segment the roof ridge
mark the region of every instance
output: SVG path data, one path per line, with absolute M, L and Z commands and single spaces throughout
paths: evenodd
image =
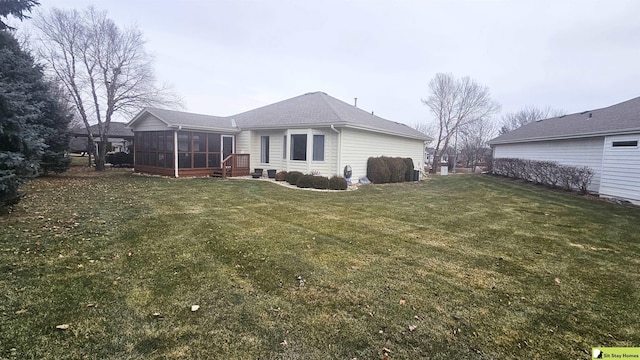
M 347 122 L 336 110 L 333 105 L 329 102 L 327 98 L 332 97 L 325 93 L 320 91 L 316 92 L 317 93 L 318 93 L 328 106 L 331 110 L 332 113 L 342 122 L 348 123 Z

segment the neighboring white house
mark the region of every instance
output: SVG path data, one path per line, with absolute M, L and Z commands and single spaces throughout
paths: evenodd
M 640 97 L 638 97 L 609 107 L 546 119 L 530 123 L 496 138 L 489 142 L 493 149 L 493 158 L 517 158 L 535 160 L 555 161 L 561 164 L 590 167 L 595 173 L 588 190 L 603 196 L 624 199 L 640 205 Z
M 351 166 L 353 180 L 366 176 L 367 158 L 379 156 L 408 157 L 413 159 L 415 169 L 420 170 L 424 168 L 424 147 L 428 137 L 406 125 L 384 119 L 321 92 L 313 92 L 232 116 L 221 117 L 150 108 L 144 109 L 127 124 L 135 134 L 135 167 L 137 171 L 173 176 L 194 176 L 215 174 L 223 168 L 232 170 L 231 175 L 247 175 L 250 169 L 261 168 L 267 170 L 313 172 L 326 176 L 343 175 L 344 166 Z

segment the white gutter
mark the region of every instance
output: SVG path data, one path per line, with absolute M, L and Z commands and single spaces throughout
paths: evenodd
M 332 123 L 330 126 L 332 130 L 336 132 L 338 135 L 337 157 L 336 172 L 337 170 L 336 175 L 340 177 L 341 161 L 341 131 L 337 130 Z

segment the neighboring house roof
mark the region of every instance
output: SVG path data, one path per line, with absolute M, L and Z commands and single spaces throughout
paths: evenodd
M 226 117 L 220 117 L 151 108 L 145 109 L 127 124 L 131 127 L 146 112 L 150 113 L 171 127 L 183 126 L 189 128 L 241 130 L 285 128 L 329 126 L 357 128 L 424 140 L 431 140 L 427 136 L 406 125 L 381 118 L 361 109 L 334 98 L 322 92 L 313 92 L 235 115 Z
M 523 142 L 552 140 L 631 133 L 640 131 L 640 97 L 638 97 L 621 103 L 604 108 L 551 118 L 533 122 L 492 139 L 488 144 L 501 144 Z
M 127 123 L 117 122 L 111 122 L 109 129 L 109 138 L 133 138 L 134 134 L 132 130 L 127 127 Z M 87 131 L 85 127 L 77 127 L 70 130 L 71 134 L 76 137 L 80 136 L 87 137 Z M 97 124 L 90 127 L 92 133 L 94 137 L 99 137 L 99 129 Z

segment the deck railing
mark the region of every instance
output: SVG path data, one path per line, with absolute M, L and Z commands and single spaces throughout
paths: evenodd
M 235 176 L 245 176 L 249 175 L 250 171 L 250 154 L 231 154 L 223 160 L 221 165 L 222 169 L 222 178 L 226 178 L 228 176 L 234 177 Z

